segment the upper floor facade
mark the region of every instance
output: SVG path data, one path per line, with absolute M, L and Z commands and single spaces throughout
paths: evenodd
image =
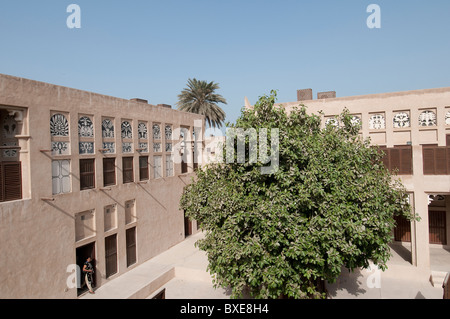
M 305 104 L 308 113 L 321 114 L 323 127 L 328 124 L 341 125 L 335 118 L 345 110 L 348 110 L 354 121 L 361 124 L 360 136 L 364 138 L 370 138 L 371 144 L 380 146 L 386 155 L 384 159 L 385 165 L 391 169 L 397 169 L 406 187 L 410 189 L 417 188 L 419 184 L 426 183 L 427 191 L 449 191 L 450 176 L 450 87 L 420 90 L 346 97 L 336 97 L 335 92 L 318 93 L 318 99 L 312 99 L 312 89 L 298 90 L 298 101 L 278 104 L 288 110 Z
M 152 105 L 141 99 L 127 100 L 6 75 L 0 75 L 0 121 L 2 128 L 0 139 L 0 203 L 10 201 L 35 198 L 40 199 L 52 199 L 56 196 L 77 193 L 81 191 L 96 190 L 120 186 L 129 183 L 144 183 L 163 178 L 169 178 L 192 172 L 194 168 L 193 158 L 196 142 L 201 146 L 202 126 L 205 120 L 202 116 L 173 110 L 168 104 Z

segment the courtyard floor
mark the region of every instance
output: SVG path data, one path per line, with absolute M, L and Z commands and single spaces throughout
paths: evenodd
M 214 289 L 211 276 L 206 272 L 207 262 L 206 254 L 194 247 L 195 242 L 202 237 L 203 233 L 198 233 L 189 237 L 184 241 L 165 252 L 131 270 L 97 289 L 95 294 L 86 294 L 79 298 L 83 299 L 142 299 L 151 298 L 156 294 L 164 290 L 166 299 L 228 299 L 231 293 L 224 289 Z M 370 270 L 359 270 L 351 273 L 344 269 L 339 279 L 334 284 L 326 284 L 330 299 L 442 299 L 443 291 L 442 287 L 433 287 L 429 279 L 430 273 L 420 272 L 408 260 L 408 247 L 398 247 L 394 245 L 392 250 L 393 256 L 389 262 L 387 272 L 381 272 L 374 267 Z M 436 270 L 444 270 L 450 267 L 450 252 L 442 249 L 430 249 L 430 256 Z

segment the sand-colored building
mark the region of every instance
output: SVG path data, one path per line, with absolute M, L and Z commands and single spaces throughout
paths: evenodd
M 190 182 L 195 167 L 191 156 L 194 145 L 201 142 L 201 131 L 194 135 L 194 128 L 205 122 L 203 116 L 177 111 L 166 105 L 152 105 L 141 99 L 127 100 L 6 75 L 0 75 L 0 269 L 0 298 L 75 298 L 86 290 L 74 288 L 75 264 L 82 266 L 88 255 L 93 257 L 96 271 L 94 279 L 98 287 L 146 261 L 185 239 L 184 237 L 197 231 L 196 223 L 188 221 L 179 207 L 179 200 L 184 186 Z
M 420 216 L 421 220 L 410 223 L 405 220 L 397 219 L 398 225 L 393 234 L 396 243 L 407 250 L 406 258 L 412 265 L 416 266 L 419 273 L 431 276 L 432 272 L 437 277 L 443 275 L 432 271 L 436 269 L 430 254 L 430 249 L 441 249 L 445 253 L 450 249 L 450 88 L 439 88 L 413 91 L 346 97 L 336 97 L 335 91 L 318 93 L 317 99 L 313 99 L 312 89 L 301 90 L 297 91 L 297 101 L 278 104 L 288 110 L 301 104 L 305 105 L 309 113 L 319 114 L 322 110 L 323 126 L 327 123 L 339 125 L 335 118 L 345 109 L 348 109 L 354 120 L 362 125 L 360 134 L 365 138 L 370 138 L 372 144 L 381 146 L 387 155 L 384 160 L 386 167 L 399 170 L 398 175 L 410 194 L 410 201 L 416 213 Z M 450 272 L 450 262 L 446 268 L 436 268 Z M 450 261 L 448 252 L 446 260 Z

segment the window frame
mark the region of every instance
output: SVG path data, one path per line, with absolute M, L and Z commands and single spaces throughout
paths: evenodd
M 105 187 L 109 186 L 113 186 L 117 184 L 116 173 L 116 158 L 103 158 L 103 186 Z M 107 176 L 111 176 L 112 175 L 113 177 L 113 181 L 112 183 L 108 183 L 106 182 Z M 112 168 L 108 169 L 106 162 L 112 162 Z
M 92 189 L 95 189 L 96 185 L 95 176 L 95 159 L 93 158 L 87 158 L 85 159 L 80 159 L 79 161 L 80 181 L 80 191 Z M 87 163 L 88 162 L 92 162 L 92 171 L 82 171 L 82 168 L 85 166 L 81 164 L 83 163 Z M 92 185 L 83 186 L 83 180 L 86 180 L 86 176 L 87 178 L 88 176 L 92 176 Z
M 134 157 L 122 157 L 122 170 L 123 184 L 132 183 L 134 182 Z M 126 167 L 127 162 L 128 163 L 132 164 L 130 166 L 132 167 Z
M 139 159 L 139 180 L 141 181 L 145 181 L 149 180 L 150 176 L 149 171 L 149 156 L 140 156 Z M 146 166 L 145 167 L 141 165 L 145 162 Z
M 153 164 L 154 168 L 153 170 L 154 174 L 153 175 L 154 179 L 159 179 L 163 178 L 163 156 L 161 155 L 154 155 L 153 158 Z M 157 157 L 160 161 L 160 164 L 159 169 L 157 168 L 156 161 Z

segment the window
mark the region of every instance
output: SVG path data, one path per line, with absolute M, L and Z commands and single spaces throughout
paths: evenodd
M 136 221 L 136 215 L 135 204 L 135 200 L 130 200 L 126 202 L 125 203 L 125 221 L 126 225 L 130 224 Z
M 61 114 L 58 113 L 53 115 L 50 120 L 50 130 L 51 136 L 64 137 L 70 136 L 69 135 L 69 123 L 65 115 Z
M 432 126 L 436 126 L 437 124 L 437 119 L 436 114 L 434 111 L 430 110 L 426 110 L 421 113 L 419 117 L 419 126 L 424 127 Z
M 412 175 L 412 146 L 397 146 L 393 148 L 382 148 L 382 150 L 385 154 L 383 161 L 387 169 L 392 170 L 398 170 L 398 175 Z
M 123 160 L 123 169 L 122 167 L 123 173 L 123 183 L 130 183 L 134 181 L 133 164 L 133 157 L 124 157 Z
M 121 130 L 121 137 L 124 139 L 132 139 L 133 137 L 132 130 L 132 126 L 130 122 L 131 121 L 126 121 L 122 121 Z
M 148 156 L 143 156 L 139 157 L 139 171 L 140 181 L 148 180 L 149 178 L 148 160 Z
M 78 241 L 94 236 L 96 233 L 95 215 L 95 211 L 93 210 L 89 210 L 76 214 L 75 217 L 75 240 Z
M 148 137 L 148 133 L 147 124 L 143 122 L 140 122 L 138 125 L 138 138 L 141 139 L 147 139 Z
M 114 185 L 116 184 L 115 165 L 115 158 L 104 158 L 103 161 L 103 178 L 104 186 L 109 186 Z
M 170 177 L 174 175 L 173 164 L 173 155 L 167 155 L 166 158 L 166 177 Z
M 78 125 L 79 147 L 79 155 L 90 154 L 95 154 L 94 147 L 94 129 L 92 116 L 83 115 L 79 117 Z
M 372 130 L 378 130 L 385 129 L 386 127 L 385 119 L 384 114 L 375 114 L 371 116 L 369 120 L 369 129 Z
M 102 122 L 102 137 L 105 138 L 114 138 L 114 124 L 112 119 L 104 119 Z
M 21 162 L 0 162 L 0 202 L 16 200 L 22 199 L 22 191 L 21 168 Z
M 115 132 L 114 119 L 112 118 L 104 118 L 102 122 L 102 150 L 103 154 L 112 154 L 116 153 Z
M 95 188 L 95 160 L 93 159 L 83 159 L 81 160 L 80 161 L 80 190 L 92 189 Z
M 113 235 L 105 238 L 105 258 L 106 274 L 106 278 L 107 278 L 117 273 L 117 235 L 115 234 Z
M 52 191 L 53 195 L 68 193 L 71 191 L 70 166 L 70 160 L 53 160 L 52 163 Z
M 136 227 L 132 227 L 134 228 L 127 229 L 126 232 L 126 245 L 127 263 L 127 267 L 128 267 L 136 263 L 137 259 L 136 248 Z
M 153 134 L 153 139 L 156 140 L 160 140 L 161 138 L 161 128 L 159 124 L 154 124 L 152 128 Z
M 68 114 L 56 113 L 51 116 L 50 120 L 50 124 L 51 144 L 52 156 L 66 155 L 70 155 L 70 150 L 69 127 Z
M 117 216 L 116 205 L 114 204 L 104 207 L 104 231 L 106 232 L 113 229 L 117 228 Z
M 410 117 L 408 112 L 399 112 L 395 114 L 393 118 L 393 127 L 396 128 L 406 128 L 411 126 Z
M 162 156 L 154 156 L 154 178 L 157 179 L 162 177 Z
M 431 146 L 423 145 L 423 167 L 424 175 L 450 175 L 450 147 L 445 147 Z

